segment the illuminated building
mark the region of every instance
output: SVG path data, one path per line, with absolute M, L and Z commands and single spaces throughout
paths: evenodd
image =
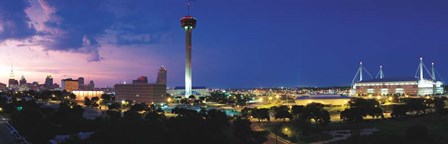
M 188 12 L 186 17 L 185 15 L 181 20 L 181 24 L 182 28 L 186 31 L 186 51 L 185 78 L 185 97 L 189 97 L 192 93 L 192 64 L 191 60 L 192 52 L 191 54 L 192 46 L 192 34 L 193 30 L 196 26 L 196 24 L 197 20 L 191 16 L 189 14 L 189 1 L 187 7 L 188 8 Z
M 10 78 L 9 76 L 8 84 L 8 88 L 11 90 L 16 90 L 18 88 L 19 84 L 17 80 L 15 80 L 15 78 L 13 70 L 11 68 Z
M 443 89 L 443 82 L 436 80 L 436 74 L 434 66 L 434 63 L 432 63 L 432 68 L 431 79 L 424 78 L 424 70 L 426 67 L 423 62 L 423 58 L 420 58 L 420 63 L 417 71 L 419 76 L 403 78 L 384 78 L 384 74 L 382 70 L 382 65 L 380 68 L 380 73 L 379 71 L 380 78 L 373 79 L 367 80 L 363 80 L 362 75 L 364 69 L 361 64 L 356 76 L 355 77 L 359 74 L 360 76 L 359 81 L 355 82 L 353 86 L 352 93 L 359 96 L 376 95 L 380 95 L 384 96 L 389 95 L 398 95 L 421 96 L 430 95 L 443 94 L 444 90 Z
M 61 85 L 62 89 L 67 91 L 70 92 L 74 91 L 75 90 L 79 90 L 79 87 L 78 80 L 74 80 L 70 78 L 66 79 L 61 80 Z
M 90 99 L 93 97 L 96 97 L 101 98 L 101 95 L 104 94 L 104 91 L 99 91 L 89 90 L 85 91 L 87 90 L 75 90 L 71 92 L 76 95 L 76 100 L 81 101 L 83 101 L 86 97 Z
M 159 70 L 157 78 L 156 84 L 165 85 L 167 84 L 167 72 L 166 67 L 162 66 Z
M 164 103 L 166 99 L 166 86 L 164 85 L 152 84 L 146 83 L 148 84 L 142 84 L 138 83 L 140 84 L 117 84 L 114 86 L 115 90 L 116 97 L 116 101 L 130 100 L 135 102 L 136 103 L 145 103 L 149 104 L 154 103 Z
M 149 104 L 156 103 L 162 103 L 166 102 L 166 85 L 162 84 L 153 83 L 149 83 L 147 82 L 147 78 L 143 76 L 142 76 L 135 80 L 134 80 L 132 84 L 118 84 L 114 85 L 115 93 L 115 100 L 119 102 L 125 100 L 133 101 L 136 103 L 145 103 Z

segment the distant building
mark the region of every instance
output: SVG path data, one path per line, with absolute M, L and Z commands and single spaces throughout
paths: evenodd
M 44 85 L 45 89 L 53 89 L 53 79 L 51 75 L 47 75 L 47 77 L 46 77 Z
M 20 86 L 28 84 L 27 83 L 27 82 L 24 76 L 22 74 L 22 76 L 19 82 Z
M 61 80 L 61 85 L 62 89 L 67 91 L 70 92 L 75 91 L 73 90 L 78 90 L 79 88 L 78 80 L 74 80 L 70 78 L 66 79 Z
M 444 92 L 443 86 L 443 82 L 436 80 L 436 77 L 434 67 L 434 62 L 432 65 L 432 70 L 431 79 L 427 79 L 423 77 L 423 71 L 426 67 L 424 66 L 422 58 L 420 58 L 420 62 L 418 70 L 419 77 L 398 78 L 383 78 L 382 66 L 380 67 L 379 78 L 367 80 L 363 80 L 362 75 L 363 72 L 362 63 L 360 63 L 360 67 L 358 71 L 360 75 L 360 80 L 354 83 L 353 88 L 353 93 L 359 96 L 365 96 L 370 95 L 377 96 L 398 95 L 421 96 L 430 95 L 443 94 Z
M 148 82 L 148 78 L 145 76 L 141 76 L 139 77 L 135 80 L 132 81 L 133 84 L 147 84 Z
M 115 95 L 116 101 L 120 101 L 127 100 L 133 101 L 136 103 L 145 103 L 149 104 L 156 103 L 162 103 L 166 102 L 166 83 L 164 84 L 152 83 L 148 83 L 147 77 L 143 76 L 142 76 L 137 79 L 138 80 L 133 80 L 133 84 L 116 84 L 114 87 L 115 91 Z
M 6 84 L 2 83 L 0 83 L 0 92 L 6 91 L 7 89 L 7 88 Z
M 89 91 L 90 90 L 94 90 L 95 86 L 93 79 L 92 81 L 91 79 L 87 87 Z
M 83 90 L 87 89 L 86 85 L 84 83 L 85 81 L 83 77 L 79 77 L 78 80 L 78 85 L 80 86 L 78 86 L 80 90 Z
M 167 85 L 167 72 L 166 67 L 162 66 L 159 70 L 157 78 L 156 84 L 165 85 Z
M 136 103 L 145 103 L 149 104 L 154 103 L 161 103 L 165 102 L 166 98 L 166 85 L 150 84 L 118 84 L 114 85 L 116 97 L 116 101 L 129 100 L 133 101 Z
M 86 97 L 90 99 L 93 97 L 96 97 L 101 98 L 101 95 L 104 94 L 104 91 L 100 91 L 86 90 L 88 91 L 84 90 L 75 90 L 71 92 L 76 95 L 76 100 L 81 101 L 83 101 Z
M 19 82 L 17 80 L 13 79 L 10 78 L 8 81 L 8 86 L 10 89 L 14 89 L 18 88 L 19 84 Z
M 193 87 L 192 88 L 192 95 L 193 95 L 197 97 L 205 96 L 209 95 L 209 89 L 205 88 L 207 87 L 201 86 L 195 86 Z M 178 86 L 173 89 L 169 89 L 168 92 L 170 95 L 175 96 L 184 96 L 185 94 L 185 87 Z

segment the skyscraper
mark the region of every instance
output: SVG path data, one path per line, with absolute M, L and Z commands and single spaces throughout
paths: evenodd
M 181 24 L 182 28 L 186 31 L 186 58 L 185 77 L 185 97 L 189 98 L 188 97 L 192 94 L 192 64 L 191 60 L 192 40 L 192 32 L 193 30 L 196 26 L 196 19 L 189 15 L 189 4 L 190 6 L 189 0 L 187 6 L 188 11 L 187 16 L 184 16 L 181 20 Z
M 24 76 L 22 74 L 22 76 L 19 82 L 20 86 L 25 85 L 27 82 Z
M 8 82 L 8 87 L 12 89 L 13 89 L 17 88 L 19 83 L 18 82 L 15 78 L 14 73 L 12 68 L 11 71 L 10 76 Z
M 91 79 L 88 85 L 88 89 L 90 90 L 94 90 L 95 86 L 93 79 L 92 81 Z
M 52 89 L 53 87 L 53 79 L 51 75 L 47 75 L 46 79 L 45 80 L 44 87 L 47 89 Z
M 162 66 L 159 70 L 157 78 L 156 84 L 163 85 L 167 85 L 167 72 L 166 67 Z
M 85 81 L 83 77 L 79 77 L 78 80 L 79 88 L 83 87 L 84 85 L 84 81 Z

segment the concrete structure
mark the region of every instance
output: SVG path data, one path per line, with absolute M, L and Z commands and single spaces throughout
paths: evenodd
M 101 95 L 104 94 L 104 91 L 96 91 L 90 90 L 92 91 L 80 90 L 75 90 L 71 92 L 76 95 L 76 100 L 81 101 L 83 101 L 86 97 L 90 99 L 93 97 L 96 97 L 101 98 Z
M 74 80 L 70 78 L 65 79 L 61 80 L 61 85 L 62 89 L 67 91 L 69 92 L 73 92 L 75 90 L 79 90 L 79 87 L 78 80 Z
M 210 91 L 205 87 L 199 86 L 201 87 L 192 87 L 191 94 L 192 95 L 196 96 L 194 97 L 208 96 Z M 168 92 L 170 95 L 175 96 L 184 96 L 186 92 L 185 91 L 185 87 L 176 87 L 173 89 L 169 89 Z
M 145 103 L 149 104 L 156 103 L 164 103 L 166 100 L 166 85 L 150 84 L 117 84 L 113 87 L 115 88 L 116 99 L 114 100 L 118 101 L 129 100 L 134 101 L 134 103 Z
M 191 59 L 192 53 L 191 55 L 192 45 L 192 32 L 196 25 L 197 20 L 191 16 L 189 14 L 189 4 L 190 6 L 189 0 L 187 6 L 188 11 L 187 16 L 184 16 L 181 20 L 181 24 L 182 28 L 186 31 L 186 58 L 185 77 L 185 97 L 187 97 L 191 95 L 192 93 L 192 64 Z
M 428 95 L 444 94 L 443 83 L 444 82 L 436 80 L 436 74 L 434 66 L 434 63 L 432 63 L 432 68 L 431 79 L 424 78 L 424 73 L 423 69 L 427 69 L 426 68 L 421 57 L 420 62 L 417 72 L 419 75 L 418 77 L 392 78 L 385 78 L 382 70 L 382 66 L 380 66 L 380 70 L 379 74 L 380 78 L 378 79 L 363 80 L 362 75 L 363 68 L 362 67 L 362 62 L 358 71 L 360 75 L 360 80 L 353 84 L 352 95 L 362 96 L 371 95 L 377 96 L 396 95 L 423 96 Z

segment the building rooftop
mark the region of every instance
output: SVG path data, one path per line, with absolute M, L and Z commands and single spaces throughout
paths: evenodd
M 192 89 L 206 89 L 206 87 L 204 86 L 193 86 Z M 185 87 L 183 86 L 177 86 L 173 89 L 177 90 L 180 89 L 185 89 Z
M 420 79 L 413 77 L 393 77 L 389 78 L 377 79 L 372 79 L 359 81 L 356 83 L 360 83 L 375 82 L 394 82 L 409 81 L 417 81 Z

